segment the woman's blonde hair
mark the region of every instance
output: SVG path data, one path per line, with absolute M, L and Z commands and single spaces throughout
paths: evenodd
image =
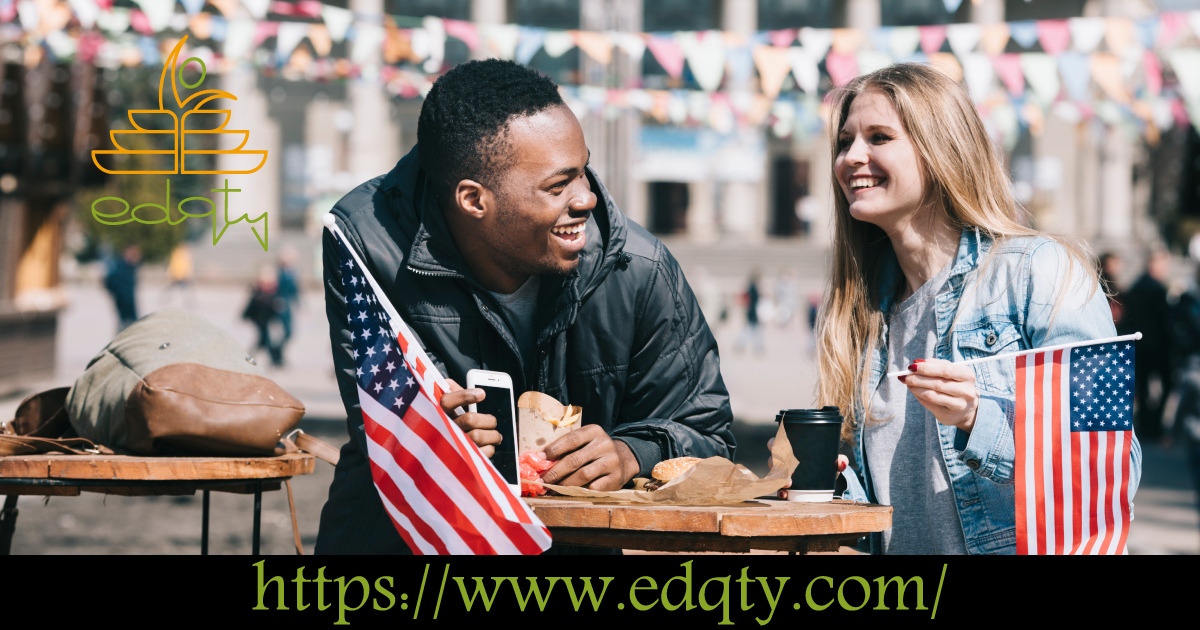
M 854 79 L 833 95 L 830 127 L 832 160 L 835 164 L 839 153 L 839 135 L 855 97 L 871 89 L 886 95 L 895 108 L 918 154 L 925 187 L 923 203 L 944 214 L 954 228 L 976 228 L 981 234 L 997 241 L 1012 237 L 1041 235 L 1022 221 L 1023 210 L 1013 200 L 1008 177 L 974 104 L 959 85 L 937 70 L 922 64 L 897 64 Z M 841 408 L 844 417 L 843 438 L 849 441 L 856 427 L 856 411 L 869 422 L 874 419 L 870 410 L 869 358 L 879 341 L 885 314 L 880 309 L 880 298 L 897 287 L 882 287 L 882 267 L 889 248 L 887 235 L 880 227 L 852 218 L 846 198 L 835 176 L 833 186 L 835 204 L 832 264 L 818 325 L 819 406 L 832 405 Z M 1069 238 L 1049 236 L 1067 248 L 1069 265 L 1082 264 L 1094 287 L 1096 275 L 1087 247 Z

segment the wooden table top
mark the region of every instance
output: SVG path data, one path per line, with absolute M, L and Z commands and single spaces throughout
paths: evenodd
M 590 503 L 569 497 L 543 497 L 525 499 L 544 524 L 550 527 L 555 540 L 561 543 L 666 551 L 747 551 L 751 549 L 770 549 L 796 551 L 832 550 L 861 536 L 891 528 L 892 507 L 843 501 L 828 503 L 809 503 L 763 500 L 725 506 L 659 506 L 651 504 L 614 503 Z
M 124 481 L 190 481 L 279 479 L 313 473 L 315 457 L 307 453 L 291 453 L 272 457 L 149 457 L 114 455 L 79 455 L 45 454 L 0 457 L 0 478 L 19 479 L 99 480 Z

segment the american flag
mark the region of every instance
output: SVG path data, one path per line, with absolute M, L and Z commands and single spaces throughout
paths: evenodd
M 550 532 L 506 483 L 491 463 L 437 404 L 448 385 L 335 225 L 330 226 L 338 247 L 360 400 L 373 479 L 386 511 L 409 548 L 416 554 L 538 554 L 550 547 Z
M 1123 554 L 1130 522 L 1129 488 L 1133 426 L 1134 343 L 1116 342 L 1021 355 L 1016 360 L 1016 414 L 1015 418 L 1017 554 L 1035 555 L 1056 554 Z

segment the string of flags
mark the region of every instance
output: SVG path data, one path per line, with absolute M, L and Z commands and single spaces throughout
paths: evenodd
M 1200 11 L 1159 13 L 1140 20 L 1115 17 L 1082 17 L 1069 19 L 850 29 L 791 28 L 744 34 L 717 31 L 646 33 L 557 30 L 511 24 L 485 24 L 430 16 L 418 18 L 357 13 L 313 0 L 131 0 L 135 7 L 114 7 L 114 0 L 0 0 L 0 46 L 17 47 L 27 65 L 48 54 L 53 60 L 77 60 L 103 67 L 157 65 L 183 34 L 191 34 L 187 56 L 200 58 L 208 72 L 220 73 L 245 65 L 292 80 L 376 80 L 399 98 L 420 98 L 445 69 L 448 38 L 459 40 L 476 56 L 492 56 L 529 64 L 540 51 L 556 59 L 575 49 L 599 64 L 610 64 L 618 53 L 637 63 L 648 53 L 677 85 L 690 84 L 700 89 L 655 90 L 632 84 L 614 88 L 563 85 L 564 96 L 578 116 L 616 116 L 632 108 L 663 123 L 705 125 L 721 131 L 767 123 L 778 136 L 806 135 L 820 129 L 825 114 L 823 95 L 859 75 L 899 61 L 928 63 L 963 83 L 996 136 L 1011 145 L 1024 127 L 1038 134 L 1049 114 L 1074 123 L 1093 119 L 1156 139 L 1160 131 L 1200 119 Z M 949 13 L 962 1 L 944 0 Z

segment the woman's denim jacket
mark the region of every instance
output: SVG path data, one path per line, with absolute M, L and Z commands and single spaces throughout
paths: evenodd
M 1059 243 L 1041 236 L 1004 239 L 998 245 L 974 229 L 964 229 L 945 289 L 936 298 L 935 312 L 938 342 L 935 359 L 959 361 L 1052 345 L 1111 337 L 1117 335 L 1105 295 L 1076 260 L 1068 280 L 1068 253 Z M 971 554 L 1015 554 L 1015 453 L 1013 423 L 1015 400 L 1015 360 L 1009 359 L 973 364 L 980 401 L 972 433 L 938 423 L 942 454 L 947 467 L 967 550 Z M 848 468 L 845 499 L 874 501 L 871 478 L 863 450 L 862 412 L 857 410 L 857 427 L 852 442 L 862 481 Z M 876 391 L 888 368 L 886 322 L 880 340 L 869 361 L 871 392 Z M 1129 494 L 1131 507 L 1141 474 L 1141 449 L 1134 436 Z M 881 286 L 890 287 L 903 280 L 895 256 L 889 247 Z M 881 553 L 881 534 L 875 533 L 867 539 L 871 553 Z M 879 301 L 882 312 L 890 312 L 893 300 L 890 291 Z M 1056 309 L 1056 301 L 1062 288 L 1067 289 Z

